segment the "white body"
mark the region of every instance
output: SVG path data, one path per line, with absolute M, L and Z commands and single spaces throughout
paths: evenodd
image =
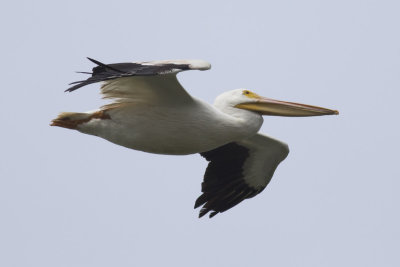
M 250 111 L 235 109 L 236 116 L 231 116 L 204 102 L 193 98 L 191 102 L 178 107 L 167 105 L 152 105 L 148 103 L 140 103 L 130 104 L 123 107 L 106 110 L 111 119 L 93 119 L 86 123 L 79 125 L 76 129 L 84 133 L 98 136 L 119 145 L 134 149 L 152 153 L 178 155 L 192 154 L 210 150 L 230 142 L 241 140 L 256 134 L 263 123 L 262 117 Z

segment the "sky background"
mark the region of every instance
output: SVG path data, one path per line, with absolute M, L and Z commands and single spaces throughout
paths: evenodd
M 30 267 L 105 266 L 340 266 L 400 266 L 400 174 L 399 167 L 400 33 L 400 2 L 383 0 L 290 1 L 3 1 L 0 5 L 0 71 L 2 78 L 0 104 L 0 266 Z M 262 132 L 288 143 L 291 151 L 288 157 L 278 168 L 270 184 L 263 193 L 211 219 L 198 219 L 198 210 L 193 210 L 207 162 L 198 155 L 182 156 L 160 156 L 127 149 L 98 138 L 73 131 L 49 126 L 49 122 L 61 111 L 83 111 L 95 109 L 103 104 L 96 84 L 72 93 L 63 93 L 69 83 L 86 77 L 73 71 L 89 71 L 93 66 L 86 56 L 108 63 L 166 59 L 205 59 L 213 65 L 208 72 L 191 71 L 180 74 L 179 79 L 192 95 L 211 103 L 216 96 L 225 91 L 243 87 L 268 97 L 338 109 L 341 115 L 309 118 L 265 117 Z

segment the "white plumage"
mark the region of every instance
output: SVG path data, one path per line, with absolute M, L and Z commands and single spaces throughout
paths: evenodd
M 191 96 L 185 91 L 176 78 L 178 72 L 192 69 L 205 70 L 210 68 L 210 64 L 200 60 L 185 60 L 106 64 L 90 59 L 98 65 L 93 70 L 92 76 L 86 80 L 77 82 L 66 91 L 72 91 L 91 83 L 102 82 L 101 92 L 105 98 L 113 99 L 112 103 L 101 107 L 98 111 L 83 113 L 62 113 L 53 121 L 51 125 L 78 130 L 84 133 L 101 137 L 122 146 L 151 153 L 181 155 L 199 153 L 210 162 L 205 174 L 202 189 L 203 194 L 197 199 L 195 207 L 203 206 L 200 212 L 200 217 L 209 212 L 211 217 L 234 206 L 243 200 L 259 193 L 266 187 L 279 163 L 286 158 L 289 151 L 286 144 L 266 136 L 257 133 L 263 122 L 262 115 L 297 116 L 313 116 L 338 114 L 337 111 L 313 106 L 267 99 L 245 89 L 238 89 L 227 92 L 217 97 L 213 106 Z

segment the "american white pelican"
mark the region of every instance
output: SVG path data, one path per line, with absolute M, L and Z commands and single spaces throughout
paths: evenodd
M 187 70 L 207 70 L 211 67 L 209 63 L 199 60 L 177 60 L 111 64 L 107 65 L 89 58 L 96 66 L 87 80 L 79 81 L 66 91 L 71 92 L 90 83 L 102 82 L 101 91 L 105 98 L 114 99 L 112 103 L 106 105 L 95 111 L 82 113 L 64 112 L 52 121 L 51 125 L 77 130 L 83 133 L 99 136 L 112 142 L 132 149 L 161 154 L 182 155 L 199 153 L 209 162 L 202 185 L 202 195 L 195 201 L 195 208 L 202 206 L 199 218 L 210 212 L 210 218 L 233 207 L 245 199 L 255 196 L 266 187 L 279 163 L 285 159 L 289 151 L 287 144 L 258 133 L 263 121 L 262 115 L 287 116 L 314 116 L 338 114 L 337 111 L 309 105 L 280 101 L 262 97 L 246 89 L 238 89 L 226 92 L 217 97 L 213 106 L 189 95 L 177 80 L 176 73 Z

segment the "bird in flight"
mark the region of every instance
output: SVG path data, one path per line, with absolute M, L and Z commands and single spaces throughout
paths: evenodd
M 116 144 L 129 148 L 156 154 L 183 155 L 198 153 L 209 162 L 204 177 L 201 188 L 202 193 L 195 202 L 195 208 L 201 207 L 199 218 L 209 213 L 210 218 L 233 207 L 247 198 L 251 198 L 263 191 L 270 181 L 279 163 L 285 159 L 289 152 L 287 144 L 258 132 L 263 122 L 263 115 L 272 116 L 303 117 L 308 116 L 337 115 L 339 111 L 314 106 L 265 98 L 247 89 L 238 89 L 226 92 L 217 97 L 213 106 L 191 96 L 182 86 L 177 79 L 177 73 L 188 70 L 208 70 L 212 66 L 207 62 L 200 60 L 172 60 L 128 63 L 104 64 L 88 57 L 96 65 L 91 72 L 84 72 L 91 75 L 88 79 L 75 82 L 66 91 L 70 92 L 92 83 L 103 82 L 100 89 L 104 98 L 114 100 L 94 111 L 80 113 L 72 112 L 61 112 L 51 125 L 76 130 L 83 133 L 98 136 Z

